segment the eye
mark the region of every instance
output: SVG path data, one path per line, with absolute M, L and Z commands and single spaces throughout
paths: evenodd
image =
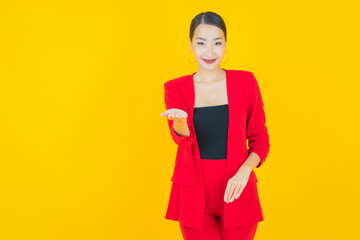
M 217 45 L 219 45 L 223 44 L 220 42 L 216 42 L 216 44 L 219 43 L 221 43 Z
M 203 43 L 202 42 L 198 42 L 198 45 L 202 45 Z

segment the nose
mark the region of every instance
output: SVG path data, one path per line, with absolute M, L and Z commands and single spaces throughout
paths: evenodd
M 213 54 L 212 46 L 210 45 L 209 45 L 206 52 L 208 57 L 210 58 Z

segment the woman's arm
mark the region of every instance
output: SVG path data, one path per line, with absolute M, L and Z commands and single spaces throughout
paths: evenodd
M 173 127 L 178 136 L 190 136 L 190 131 L 187 123 L 186 118 L 181 118 L 183 119 L 177 119 L 173 120 Z
M 191 135 L 187 122 L 187 118 L 183 118 L 185 119 L 177 120 L 171 120 L 167 119 L 169 128 L 173 140 L 177 145 L 182 146 L 190 146 L 195 143 L 195 138 Z M 171 84 L 168 83 L 170 82 L 166 82 L 165 84 L 164 82 L 164 98 L 166 109 L 166 110 L 174 108 L 182 110 L 186 112 L 182 106 L 177 99 L 181 96 L 176 96 L 177 92 L 176 89 L 172 88 Z
M 252 167 L 256 161 L 256 157 L 252 157 L 255 155 L 251 155 L 251 152 L 256 153 L 260 160 L 256 166 L 256 168 L 260 167 L 266 159 L 268 155 L 270 146 L 269 139 L 268 130 L 266 124 L 266 119 L 264 109 L 264 105 L 261 94 L 260 90 L 259 85 L 253 73 L 251 74 L 250 95 L 250 110 L 247 121 L 247 128 L 246 132 L 247 138 L 249 142 L 249 147 L 248 151 L 249 155 L 248 159 L 246 161 L 246 165 Z
M 250 172 L 256 168 L 257 166 L 261 166 L 259 164 L 261 163 L 260 158 L 255 152 L 251 152 L 248 156 L 248 157 L 244 163 L 242 164 L 241 168 L 247 168 Z

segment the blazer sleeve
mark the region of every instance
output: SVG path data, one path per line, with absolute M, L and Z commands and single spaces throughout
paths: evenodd
M 254 152 L 260 157 L 260 161 L 256 168 L 260 167 L 266 159 L 268 155 L 270 146 L 269 139 L 268 130 L 266 124 L 266 119 L 264 109 L 264 105 L 261 94 L 260 90 L 259 85 L 253 73 L 251 73 L 250 90 L 250 101 L 249 105 L 250 107 L 248 116 L 247 121 L 247 126 L 246 133 L 248 141 L 249 148 L 248 153 Z
M 166 110 L 174 108 L 180 109 L 186 112 L 185 108 L 180 103 L 180 96 L 178 93 L 177 89 L 172 86 L 174 84 L 169 84 L 169 82 L 165 82 L 167 83 L 164 83 L 164 100 L 165 102 Z M 167 120 L 170 131 L 171 136 L 173 140 L 178 146 L 182 146 L 186 147 L 190 146 L 194 143 L 195 139 L 190 129 L 190 136 L 182 136 L 178 134 L 177 133 L 174 129 L 173 126 L 173 121 L 175 120 L 169 120 L 167 117 Z M 190 128 L 189 122 L 188 123 L 188 127 Z M 187 113 L 189 117 L 189 113 L 187 112 Z

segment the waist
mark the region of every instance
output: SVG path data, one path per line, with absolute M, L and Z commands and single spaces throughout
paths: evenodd
M 218 160 L 222 161 L 226 160 L 226 158 L 220 159 L 209 159 L 201 158 L 201 160 L 210 161 L 220 161 Z

